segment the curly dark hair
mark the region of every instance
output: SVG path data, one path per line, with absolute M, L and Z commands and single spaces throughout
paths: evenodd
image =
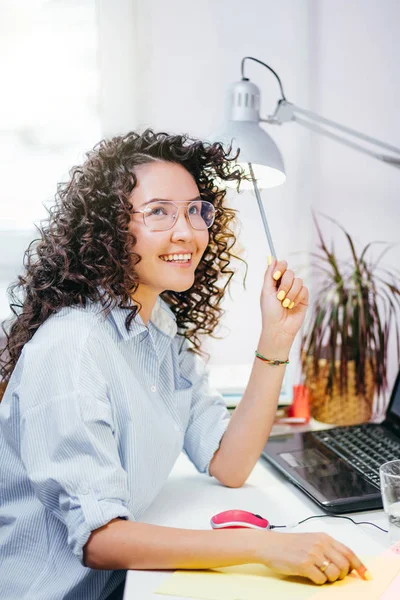
M 131 299 L 139 283 L 134 267 L 141 259 L 134 249 L 136 238 L 128 230 L 133 208 L 129 197 L 137 182 L 134 167 L 157 160 L 179 163 L 193 176 L 203 198 L 213 204 L 216 210 L 216 219 L 209 231 L 209 242 L 195 275 L 194 285 L 185 292 L 166 291 L 161 295 L 175 314 L 179 333 L 191 341 L 194 352 L 200 352 L 200 336 L 213 333 L 223 312 L 220 304 L 234 271 L 229 263 L 233 257 L 242 260 L 231 252 L 236 240 L 231 225 L 235 217 L 235 211 L 224 206 L 225 190 L 218 187 L 217 180 L 233 180 L 239 185 L 243 175 L 242 169 L 231 164 L 236 158 L 219 143 L 209 144 L 185 135 L 171 135 L 147 130 L 141 134 L 134 132 L 102 141 L 86 154 L 85 163 L 70 170 L 70 181 L 58 184 L 54 205 L 48 211 L 48 218 L 38 226 L 40 238 L 31 243 L 25 253 L 24 262 L 25 273 L 8 289 L 11 299 L 12 321 L 7 332 L 4 321 L 2 327 L 8 341 L 0 356 L 0 372 L 4 386 L 9 380 L 23 347 L 47 318 L 64 307 L 74 305 L 84 306 L 88 300 L 101 303 L 106 315 L 115 305 L 127 310 L 126 326 L 127 330 L 141 306 L 132 305 Z

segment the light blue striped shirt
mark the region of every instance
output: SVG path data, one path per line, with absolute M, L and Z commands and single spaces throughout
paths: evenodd
M 127 332 L 125 325 L 126 311 L 115 307 L 106 319 L 100 312 L 100 305 L 93 303 L 86 308 L 65 308 L 45 321 L 24 347 L 0 406 L 0 599 L 5 600 L 54 600 L 61 599 L 104 600 L 123 579 L 125 572 L 92 570 L 83 565 L 82 552 L 91 532 L 117 517 L 137 521 L 162 488 L 182 448 L 200 472 L 208 473 L 209 463 L 227 427 L 229 416 L 221 396 L 210 391 L 205 363 L 190 351 L 188 342 L 178 335 L 174 315 L 163 301 L 158 300 L 147 327 L 138 315 Z

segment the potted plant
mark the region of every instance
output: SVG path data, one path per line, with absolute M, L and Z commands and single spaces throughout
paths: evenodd
M 350 425 L 365 422 L 371 419 L 374 397 L 381 402 L 387 389 L 387 367 L 389 334 L 392 330 L 397 344 L 397 360 L 400 352 L 399 317 L 400 297 L 398 271 L 390 272 L 380 266 L 381 259 L 391 246 L 385 243 L 383 250 L 376 259 L 370 258 L 372 244 L 381 242 L 368 243 L 359 253 L 348 231 L 332 219 L 326 217 L 342 230 L 349 245 L 350 255 L 347 260 L 339 260 L 332 245 L 330 250 L 324 239 L 318 221 L 313 213 L 318 236 L 318 252 L 312 253 L 312 266 L 316 271 L 318 283 L 312 294 L 313 298 L 301 343 L 302 373 L 304 382 L 309 389 L 311 414 L 316 420 L 341 425 Z

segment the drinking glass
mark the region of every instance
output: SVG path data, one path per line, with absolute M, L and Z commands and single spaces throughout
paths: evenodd
M 381 491 L 384 509 L 388 516 L 389 524 L 389 534 L 391 541 L 396 542 L 400 540 L 400 460 L 393 460 L 380 466 L 380 473 Z

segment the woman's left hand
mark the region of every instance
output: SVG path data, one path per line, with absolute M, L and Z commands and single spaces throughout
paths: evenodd
M 272 258 L 272 264 L 268 266 L 265 276 L 261 296 L 261 304 L 263 331 L 273 340 L 291 343 L 302 325 L 308 305 L 308 289 L 303 284 L 302 279 L 296 277 L 293 271 L 289 269 L 286 261 L 277 261 Z

